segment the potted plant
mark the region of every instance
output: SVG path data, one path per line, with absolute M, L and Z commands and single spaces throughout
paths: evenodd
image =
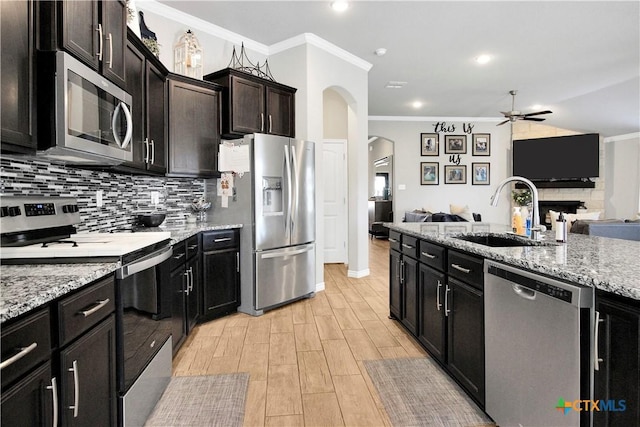
M 532 201 L 532 196 L 530 190 L 526 189 L 522 190 L 512 190 L 512 196 L 515 206 L 528 206 Z

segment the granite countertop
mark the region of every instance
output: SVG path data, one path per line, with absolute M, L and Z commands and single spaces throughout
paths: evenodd
M 120 262 L 103 262 L 101 263 L 46 264 L 10 265 L 3 265 L 0 269 L 0 324 L 39 307 L 116 271 L 120 266 Z M 173 224 L 136 231 L 145 232 L 169 231 L 171 235 L 171 243 L 176 244 L 202 231 L 242 228 L 241 224 L 196 223 L 194 224 Z
M 426 223 L 384 223 L 390 229 L 452 248 L 458 249 L 500 262 L 567 281 L 591 287 L 640 301 L 640 242 L 627 240 L 600 237 L 569 233 L 567 243 L 556 243 L 554 234 L 550 231 L 544 232 L 542 244 L 534 246 L 504 247 L 491 247 L 454 238 L 461 235 L 470 234 L 504 233 L 511 230 L 509 226 L 484 223 Z

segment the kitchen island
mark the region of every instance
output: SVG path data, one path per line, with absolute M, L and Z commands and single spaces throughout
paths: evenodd
M 66 264 L 36 264 L 8 265 L 4 264 L 0 270 L 0 324 L 13 319 L 48 303 L 116 271 L 120 266 L 120 262 L 99 262 L 95 263 Z M 203 231 L 233 229 L 242 228 L 241 224 L 196 223 L 194 224 L 168 224 L 164 226 L 138 229 L 137 232 L 150 232 L 167 231 L 171 233 L 171 243 L 175 244 L 185 240 Z
M 570 233 L 566 244 L 555 243 L 553 231 L 543 232 L 543 240 L 536 246 L 492 247 L 455 238 L 468 234 L 485 235 L 489 233 L 501 234 L 512 230 L 506 225 L 479 223 L 424 223 L 385 223 L 385 226 L 400 233 L 504 263 L 562 280 L 593 287 L 606 292 L 640 301 L 640 242 Z

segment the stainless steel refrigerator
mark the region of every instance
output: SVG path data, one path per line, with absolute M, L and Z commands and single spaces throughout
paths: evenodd
M 231 201 L 223 216 L 234 222 L 243 221 L 241 247 L 241 304 L 239 310 L 254 315 L 260 315 L 265 310 L 307 296 L 311 296 L 315 291 L 315 143 L 285 137 L 261 134 L 252 134 L 231 142 L 237 145 L 249 145 L 250 161 L 250 172 L 235 178 L 236 201 Z M 215 206 L 214 217 L 226 209 Z

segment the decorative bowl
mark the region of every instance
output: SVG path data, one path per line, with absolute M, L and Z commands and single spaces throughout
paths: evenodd
M 138 223 L 147 227 L 156 227 L 162 224 L 166 217 L 166 213 L 147 213 L 143 214 L 138 214 Z

